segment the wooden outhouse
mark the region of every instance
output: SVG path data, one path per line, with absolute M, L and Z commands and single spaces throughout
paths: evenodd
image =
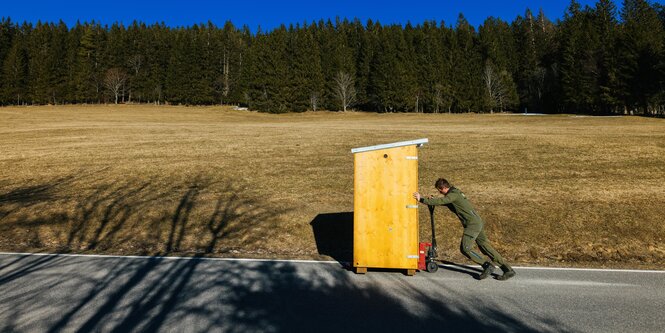
M 357 273 L 365 273 L 368 268 L 381 268 L 406 269 L 409 275 L 413 275 L 418 267 L 419 248 L 418 203 L 411 195 L 418 190 L 418 148 L 429 141 L 427 139 L 414 140 L 352 149 L 354 156 L 354 233 L 353 250 L 354 254 L 353 265 Z

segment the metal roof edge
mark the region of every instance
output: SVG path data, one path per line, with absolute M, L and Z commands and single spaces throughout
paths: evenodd
M 398 142 L 386 144 L 364 147 L 355 148 L 351 149 L 351 153 L 355 154 L 356 153 L 392 148 L 412 145 L 416 145 L 420 146 L 428 142 L 428 138 L 419 139 L 415 140 Z

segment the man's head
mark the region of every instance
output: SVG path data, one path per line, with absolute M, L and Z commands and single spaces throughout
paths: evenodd
M 439 178 L 435 183 L 435 187 L 439 192 L 446 195 L 451 186 L 447 180 L 443 178 Z

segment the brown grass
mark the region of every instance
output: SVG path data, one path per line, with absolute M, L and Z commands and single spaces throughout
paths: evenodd
M 487 222 L 487 230 L 494 244 L 511 262 L 523 264 L 619 267 L 662 267 L 665 257 L 665 124 L 663 120 L 632 117 L 605 118 L 556 116 L 381 114 L 312 112 L 303 114 L 269 115 L 217 107 L 87 106 L 0 108 L 0 250 L 89 253 L 198 255 L 327 259 L 318 247 L 310 222 L 328 214 L 353 211 L 353 159 L 350 148 L 422 138 L 431 140 L 420 151 L 420 191 L 433 194 L 432 182 L 442 175 L 466 192 Z M 468 263 L 457 252 L 461 228 L 452 213 L 436 210 L 440 256 L 450 261 Z M 428 213 L 421 207 L 421 237 L 429 239 Z

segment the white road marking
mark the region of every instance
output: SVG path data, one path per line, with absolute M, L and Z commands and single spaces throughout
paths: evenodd
M 595 287 L 639 287 L 638 285 L 632 284 L 618 283 L 598 282 L 590 281 L 568 280 L 557 280 L 535 279 L 523 279 L 525 280 L 520 280 L 520 284 L 544 285 L 565 286 Z
M 625 269 L 613 269 L 591 268 L 577 268 L 555 267 L 528 266 L 512 266 L 513 268 L 521 270 L 547 270 L 570 271 L 579 271 L 602 272 L 615 272 L 638 273 L 665 273 L 665 270 L 647 270 Z M 480 268 L 479 266 L 459 265 L 440 264 L 439 267 L 460 267 L 469 269 Z
M 554 270 L 577 271 L 587 271 L 610 272 L 617 272 L 640 273 L 665 273 L 665 270 L 647 270 L 625 269 L 612 269 L 590 268 L 573 268 L 553 267 L 549 267 L 525 266 L 523 267 L 515 266 L 513 267 L 522 270 Z
M 38 256 L 84 257 L 105 258 L 149 259 L 184 260 L 228 261 L 249 262 L 277 262 L 300 263 L 327 264 L 351 264 L 347 262 L 329 261 L 305 260 L 273 259 L 230 258 L 194 257 L 158 256 L 129 256 L 109 255 L 87 254 L 72 254 L 50 253 L 24 253 L 0 252 L 0 255 Z M 548 270 L 571 271 L 587 271 L 610 272 L 645 273 L 656 273 L 665 274 L 665 270 L 646 270 L 624 269 L 578 268 L 552 267 L 524 266 L 514 266 L 512 267 L 521 270 Z M 461 265 L 455 265 L 439 264 L 440 267 L 461 267 L 473 269 L 473 266 Z

